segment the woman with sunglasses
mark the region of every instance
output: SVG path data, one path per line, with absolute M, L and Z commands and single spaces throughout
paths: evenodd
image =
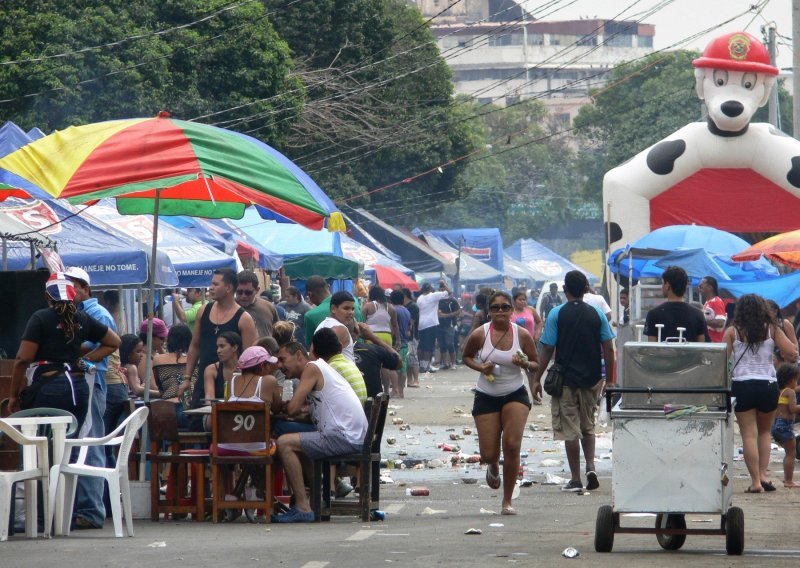
M 476 387 L 472 413 L 478 433 L 481 462 L 487 464 L 486 480 L 490 488 L 498 489 L 501 484 L 499 465 L 501 446 L 503 451 L 503 491 L 502 514 L 507 515 L 517 514 L 511 504 L 520 462 L 520 447 L 526 421 L 532 403 L 524 384 L 524 371 L 533 372 L 538 368 L 537 354 L 533 338 L 528 331 L 511 321 L 513 306 L 512 297 L 507 292 L 495 292 L 488 299 L 489 322 L 475 329 L 468 338 L 463 351 L 463 363 L 480 373 Z

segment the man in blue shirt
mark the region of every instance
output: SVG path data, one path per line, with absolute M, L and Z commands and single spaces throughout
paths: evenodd
M 103 500 L 104 482 L 102 478 L 82 476 L 78 480 L 75 506 L 74 511 L 75 527 L 79 529 L 90 528 L 103 528 L 106 516 Z M 90 276 L 80 267 L 71 267 L 66 270 L 66 276 L 73 282 L 75 290 L 75 302 L 79 310 L 83 311 L 115 332 L 117 331 L 116 323 L 108 310 L 99 304 L 97 299 L 91 297 Z M 108 367 L 108 358 L 105 358 L 95 365 L 95 378 L 90 407 L 91 425 L 84 436 L 98 438 L 105 436 L 103 416 L 105 412 L 107 387 L 105 377 Z M 90 447 L 85 464 L 100 467 L 106 467 L 105 452 L 103 448 Z M 81 350 L 87 352 L 95 348 L 96 344 L 86 342 Z
M 602 352 L 610 383 L 613 383 L 614 356 L 613 343 L 614 334 L 605 315 L 597 308 L 583 302 L 584 291 L 589 288 L 585 274 L 579 271 L 569 271 L 565 277 L 564 286 L 567 302 L 553 308 L 546 319 L 544 332 L 541 338 L 542 348 L 540 364 L 531 388 L 535 394 L 541 394 L 541 379 L 555 351 L 556 363 L 562 368 L 563 388 L 562 396 L 552 397 L 551 404 L 554 439 L 564 441 L 572 479 L 561 490 L 575 492 L 583 490 L 580 472 L 580 450 L 582 446 L 586 465 L 587 490 L 593 490 L 599 487 L 594 461 L 595 455 L 595 414 L 603 386 L 600 353 Z

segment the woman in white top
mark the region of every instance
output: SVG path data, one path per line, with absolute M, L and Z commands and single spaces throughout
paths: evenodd
M 771 446 L 771 429 L 778 403 L 779 392 L 773 360 L 773 352 L 776 345 L 786 361 L 795 361 L 798 354 L 797 345 L 787 338 L 783 330 L 776 325 L 769 312 L 767 304 L 763 298 L 754 294 L 743 295 L 736 303 L 733 324 L 726 330 L 724 336 L 728 354 L 733 363 L 732 380 L 732 395 L 736 398 L 735 413 L 743 443 L 744 460 L 751 478 L 751 484 L 746 491 L 750 494 L 776 490 L 774 484 L 768 480 L 767 471 Z
M 520 449 L 524 428 L 531 405 L 530 399 L 524 384 L 523 370 L 533 372 L 538 368 L 536 347 L 532 337 L 525 329 L 510 322 L 513 306 L 512 297 L 504 292 L 495 292 L 488 300 L 488 310 L 491 318 L 490 322 L 472 331 L 465 344 L 462 357 L 465 365 L 481 373 L 478 379 L 472 412 L 478 433 L 481 461 L 487 464 L 486 481 L 491 488 L 496 489 L 500 486 L 499 460 L 501 447 L 503 451 L 503 491 L 502 514 L 510 515 L 517 514 L 511 505 L 520 461 Z

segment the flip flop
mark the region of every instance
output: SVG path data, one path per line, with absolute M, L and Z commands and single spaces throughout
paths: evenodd
M 501 480 L 499 470 L 499 466 L 490 464 L 487 465 L 486 479 L 487 485 L 492 489 L 498 489 L 501 484 Z M 496 467 L 498 471 L 496 474 L 492 472 L 492 467 Z
M 501 515 L 517 515 L 517 511 L 512 507 L 504 507 L 501 511 Z
M 774 485 L 771 481 L 761 481 L 761 485 L 764 491 L 768 492 L 772 492 L 776 491 L 776 487 Z
M 765 492 L 762 490 L 756 490 L 750 487 L 748 487 L 745 489 L 745 493 L 752 493 L 759 494 Z

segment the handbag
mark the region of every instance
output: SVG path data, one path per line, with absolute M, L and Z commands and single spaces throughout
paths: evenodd
M 543 388 L 546 393 L 552 397 L 556 397 L 557 398 L 561 396 L 563 392 L 563 379 L 562 368 L 558 363 L 554 363 L 548 370 L 543 384 Z

